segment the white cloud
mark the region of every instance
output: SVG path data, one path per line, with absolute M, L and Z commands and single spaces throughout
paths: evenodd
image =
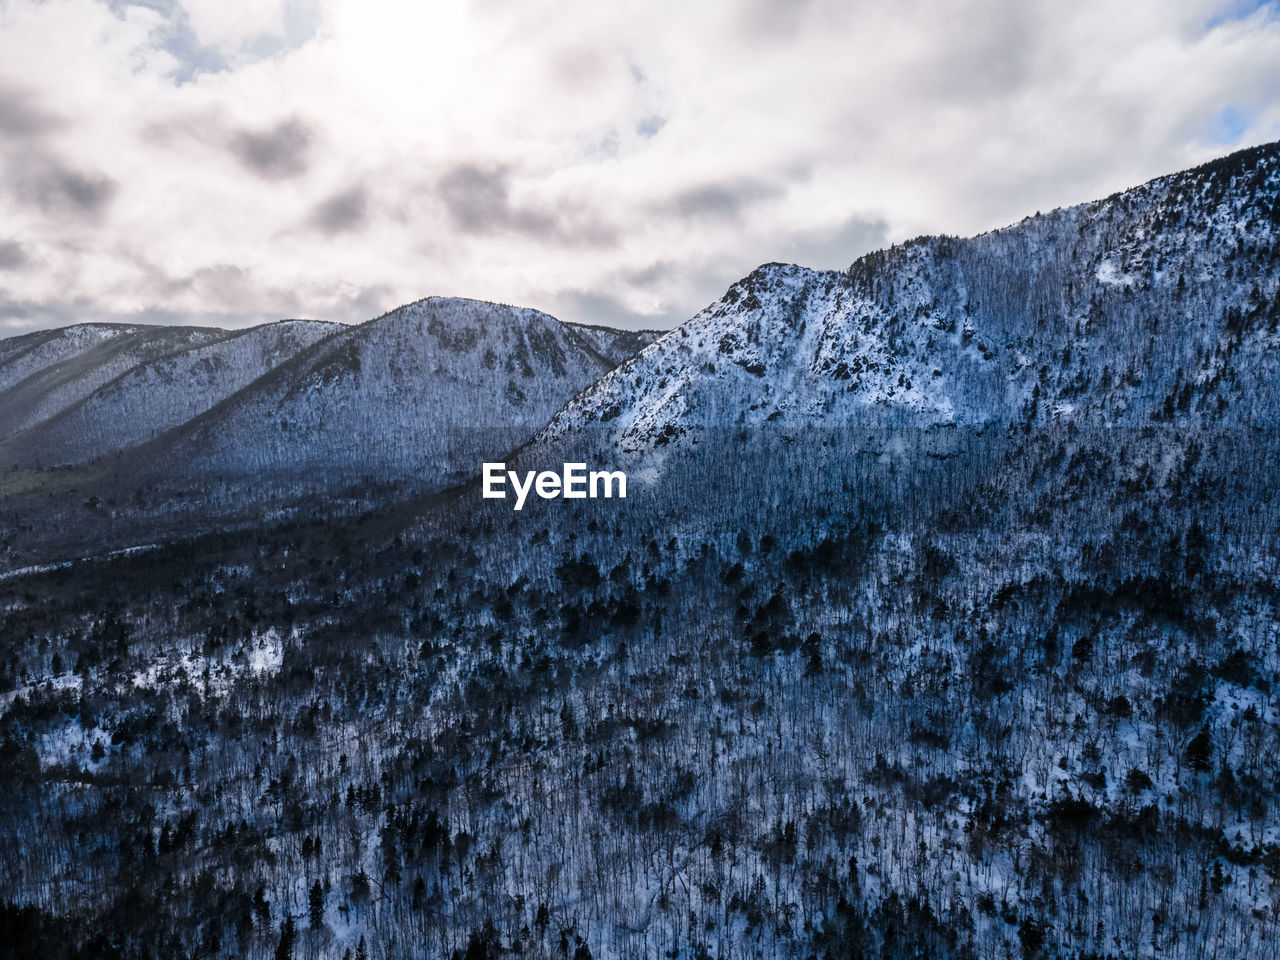
M 0 9 L 0 244 L 14 253 L 0 272 L 0 320 L 10 327 L 96 317 L 173 316 L 237 323 L 300 314 L 354 321 L 421 295 L 456 294 L 534 305 L 570 319 L 669 324 L 689 315 L 760 261 L 795 256 L 825 267 L 846 263 L 869 247 L 924 232 L 973 233 L 1052 206 L 1086 200 L 1240 146 L 1280 138 L 1280 24 L 1268 11 L 1196 1 L 1030 5 L 1018 2 L 850 4 L 833 0 L 726 0 L 704 3 L 347 0 L 130 5 L 89 0 L 8 0 Z

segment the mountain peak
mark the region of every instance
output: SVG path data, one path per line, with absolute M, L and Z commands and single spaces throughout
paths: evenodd
M 1264 368 L 1275 345 L 1280 219 L 1280 144 L 1267 144 L 1158 179 L 1110 198 L 1063 209 L 972 238 L 923 237 L 867 254 L 843 272 L 810 270 L 793 264 L 765 263 L 729 287 L 724 296 L 576 398 L 543 432 L 548 440 L 600 423 L 624 450 L 668 445 L 694 430 L 769 424 L 838 428 L 865 424 L 887 414 L 924 424 L 1066 419 L 1103 425 L 1146 422 L 1169 414 L 1168 401 L 1184 413 L 1225 405 L 1244 418 L 1277 414 L 1277 401 L 1250 378 L 1223 378 L 1224 363 L 1235 353 Z M 1190 391 L 1202 407 L 1182 397 Z

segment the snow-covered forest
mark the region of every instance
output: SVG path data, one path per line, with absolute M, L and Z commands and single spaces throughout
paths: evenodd
M 975 238 L 926 238 L 859 259 L 846 273 L 764 266 L 674 332 L 628 339 L 511 308 L 427 301 L 350 331 L 299 344 L 248 385 L 208 386 L 207 407 L 72 469 L 8 462 L 0 495 L 0 940 L 13 954 L 49 957 L 453 958 L 1280 957 L 1280 433 L 1280 146 L 1272 145 Z M 96 415 L 142 382 L 43 334 L 25 348 L 0 342 L 0 386 L 49 418 Z M 628 469 L 626 501 L 532 501 L 520 515 L 481 496 L 450 449 L 530 468 L 575 459 Z M 2 450 L 18 450 L 45 426 L 15 419 Z M 188 334 L 173 352 L 206 351 L 222 341 Z M 76 362 L 96 379 L 79 390 L 65 386 Z

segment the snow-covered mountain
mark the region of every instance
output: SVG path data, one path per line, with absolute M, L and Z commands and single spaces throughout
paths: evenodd
M 923 424 L 1065 419 L 1104 425 L 1145 423 L 1152 418 L 1224 416 L 1235 421 L 1272 419 L 1277 411 L 1277 285 L 1280 281 L 1280 148 L 1271 144 L 1157 180 L 1101 201 L 1030 217 L 1013 226 L 968 239 L 929 236 L 865 256 L 844 272 L 823 272 L 782 264 L 767 264 L 730 287 L 725 296 L 606 376 L 555 418 L 542 439 L 571 436 L 590 425 L 601 426 L 626 450 L 641 450 L 674 442 L 691 429 L 775 424 L 788 427 L 838 427 L 896 416 Z
M 500 456 L 526 440 L 572 397 L 607 372 L 653 335 L 565 324 L 535 310 L 462 299 L 430 298 L 404 307 L 326 339 L 279 366 L 215 408 L 139 450 L 146 472 L 220 478 L 306 478 L 316 483 L 367 478 L 386 480 L 410 477 L 432 487 L 475 473 L 483 455 Z
M 82 463 L 144 442 L 203 413 L 313 343 L 344 329 L 337 324 L 299 320 L 266 324 L 233 333 L 154 360 L 137 364 L 74 404 L 0 444 L 0 463 L 47 467 Z
M 0 437 L 10 436 L 51 417 L 84 399 L 104 384 L 140 364 L 227 338 L 229 332 L 214 328 L 101 324 L 82 324 L 51 331 L 43 331 L 0 342 Z
M 618 368 L 646 338 L 559 323 L 534 311 L 459 300 L 426 300 L 306 345 L 206 411 L 141 444 L 77 469 L 0 471 L 0 860 L 0 941 L 44 958 L 348 956 L 699 958 L 1245 957 L 1280 960 L 1280 632 L 1277 242 L 1278 149 L 1273 145 L 972 239 L 927 238 L 863 258 L 845 273 L 770 264 Z M 544 427 L 511 458 L 525 468 L 557 466 L 561 444 L 589 443 L 606 464 L 639 462 L 627 500 L 536 501 L 519 514 L 469 485 L 436 492 Z M 103 429 L 138 396 L 175 406 L 165 368 L 211 404 L 193 351 L 135 367 L 76 406 Z M 21 381 L 76 354 L 59 336 L 120 339 L 131 334 L 81 330 L 0 348 L 29 360 Z M 226 337 L 202 349 L 226 358 L 245 346 Z
M 660 336 L 660 331 L 648 330 L 626 330 L 605 326 L 581 323 L 564 322 L 564 324 L 578 335 L 613 368 L 633 356 Z
M 54 329 L 44 330 L 0 340 L 0 390 L 5 390 L 47 367 L 113 339 L 134 334 L 143 328 L 121 324 L 85 323 Z
M 166 459 L 142 462 L 187 476 L 189 467 L 235 473 L 264 466 L 285 472 L 317 466 L 369 476 L 430 462 L 448 430 L 501 427 L 518 445 L 576 392 L 653 340 L 656 333 L 559 322 L 541 313 L 473 302 L 435 299 L 412 304 L 358 328 L 307 320 L 280 321 L 234 332 L 210 328 L 106 324 L 84 324 L 0 341 L 0 466 L 44 468 L 83 464 L 178 431 L 155 447 Z M 450 400 L 454 386 L 467 384 L 474 394 L 459 406 Z M 198 424 L 192 422 L 242 391 L 246 393 Z M 198 453 L 181 454 L 187 424 Z M 297 356 L 300 362 L 247 389 Z M 270 449 L 254 450 L 256 436 Z

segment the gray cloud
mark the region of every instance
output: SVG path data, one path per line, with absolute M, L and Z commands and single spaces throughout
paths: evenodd
M 440 194 L 455 225 L 467 233 L 484 234 L 510 228 L 518 232 L 545 235 L 554 232 L 555 224 L 552 218 L 532 210 L 517 210 L 511 206 L 508 194 L 509 173 L 501 168 L 483 168 L 469 163 L 454 167 L 441 178 L 438 185 Z
M 780 253 L 788 259 L 805 266 L 820 269 L 846 269 L 857 257 L 887 245 L 889 225 L 883 218 L 870 218 L 854 215 L 833 229 L 803 233 L 782 244 Z
M 316 207 L 311 218 L 311 223 L 322 232 L 330 235 L 350 231 L 362 225 L 366 220 L 368 204 L 367 193 L 363 183 L 334 194 Z
M 455 226 L 467 233 L 486 233 L 504 225 L 509 211 L 505 172 L 497 170 L 484 170 L 472 165 L 461 165 L 450 170 L 438 182 L 439 193 Z
M 119 188 L 118 182 L 104 174 L 72 168 L 56 158 L 32 152 L 25 157 L 15 182 L 14 193 L 19 200 L 49 215 L 69 216 L 84 219 L 96 218 L 104 212 Z
M 699 309 L 717 299 L 725 291 L 725 277 L 738 278 L 748 273 L 757 262 L 711 254 L 680 260 L 663 258 L 639 267 L 627 267 L 608 274 L 590 288 L 574 285 L 545 296 L 551 313 L 561 319 L 574 322 L 611 325 L 629 329 L 670 329 L 685 321 Z M 635 295 L 642 308 L 628 302 L 628 294 Z
M 949 19 L 947 32 L 934 35 L 932 44 L 924 49 L 910 73 L 910 78 L 926 96 L 972 104 L 982 99 L 1008 97 L 1020 93 L 1032 76 L 1044 39 L 1037 30 L 1033 10 L 1022 2 L 1006 0 L 982 10 L 971 11 L 971 15 Z
M 48 132 L 61 125 L 62 121 L 58 116 L 45 110 L 37 104 L 34 95 L 27 91 L 5 85 L 0 87 L 0 133 L 8 137 L 32 137 Z
M 648 289 L 662 284 L 669 281 L 680 269 L 680 265 L 670 260 L 660 260 L 639 268 L 635 268 L 624 271 L 621 278 L 629 286 L 639 289 Z
M 15 270 L 28 264 L 30 259 L 21 245 L 15 241 L 0 241 L 0 270 Z
M 588 211 L 571 207 L 548 210 L 512 205 L 509 196 L 510 172 L 502 167 L 483 167 L 473 164 L 461 164 L 452 168 L 439 179 L 437 186 L 451 222 L 463 232 L 479 236 L 504 232 L 514 233 L 557 244 L 604 247 L 616 244 L 617 236 L 613 228 Z
M 555 295 L 552 311 L 554 315 L 562 319 L 580 323 L 611 326 L 632 330 L 651 329 L 668 329 L 688 318 L 683 311 L 655 315 L 632 310 L 620 300 L 604 292 L 580 290 L 564 290 Z
M 192 277 L 193 284 L 206 301 L 228 310 L 245 310 L 252 309 L 257 298 L 261 296 L 262 291 L 249 270 L 242 266 L 234 264 L 218 264 L 197 270 Z
M 117 182 L 106 176 L 82 172 L 58 165 L 50 171 L 44 185 L 42 195 L 42 206 L 65 209 L 69 207 L 87 214 L 96 214 L 108 203 L 118 187 Z
M 782 194 L 780 188 L 751 179 L 740 179 L 735 181 L 703 184 L 677 192 L 671 199 L 667 209 L 684 219 L 737 220 L 745 210 L 757 203 Z
M 334 318 L 341 322 L 359 322 L 382 315 L 399 304 L 395 297 L 395 291 L 389 286 L 382 284 L 376 284 L 359 289 L 345 298 L 339 312 Z
M 246 168 L 266 179 L 277 180 L 297 177 L 308 170 L 310 148 L 314 139 L 313 129 L 294 117 L 265 130 L 240 130 L 231 137 L 229 146 L 233 153 Z
M 64 326 L 85 321 L 91 318 L 91 314 L 85 315 L 89 305 L 83 301 L 59 301 L 24 299 L 11 296 L 8 291 L 0 289 L 0 336 L 12 336 L 47 327 Z
M 799 31 L 806 17 L 813 6 L 813 0 L 751 0 L 740 5 L 740 28 L 746 36 L 754 40 L 765 40 L 776 43 L 792 39 Z

